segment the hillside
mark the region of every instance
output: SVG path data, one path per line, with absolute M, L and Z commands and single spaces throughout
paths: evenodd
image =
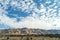
M 18 29 L 2 29 L 0 30 L 0 34 L 15 34 L 19 35 L 18 34 L 22 35 L 33 34 L 37 34 L 35 35 L 40 34 L 38 35 L 43 34 L 60 34 L 60 30 L 49 30 L 37 29 L 33 29 L 25 28 L 22 28 Z

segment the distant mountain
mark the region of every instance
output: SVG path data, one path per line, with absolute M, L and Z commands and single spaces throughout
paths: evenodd
M 49 30 L 37 29 L 32 29 L 26 28 L 23 28 L 19 29 L 2 29 L 0 30 L 0 34 L 16 34 L 19 35 L 17 34 L 23 35 L 25 35 L 30 34 L 28 35 L 33 34 L 39 35 L 42 34 L 60 34 L 60 30 Z
M 60 34 L 60 30 L 48 30 L 49 34 Z

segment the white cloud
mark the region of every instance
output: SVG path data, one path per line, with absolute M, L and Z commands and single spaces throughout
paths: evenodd
M 32 15 L 29 16 L 25 18 L 20 18 L 22 20 L 18 22 L 16 22 L 16 18 L 9 18 L 8 16 L 7 17 L 5 13 L 7 13 L 7 12 L 0 8 L 0 10 L 1 12 L 0 12 L 0 23 L 2 23 L 11 27 L 14 27 L 14 28 L 22 28 L 22 27 L 28 27 L 28 28 L 40 28 L 40 29 L 59 29 L 60 28 L 60 25 L 59 24 L 60 24 L 60 18 L 58 17 L 58 18 L 56 18 L 54 17 L 53 19 L 52 17 L 49 16 L 56 16 L 55 12 L 56 10 L 52 8 L 48 8 L 48 10 L 46 11 L 46 7 L 45 8 L 43 4 L 41 4 L 41 9 L 39 9 L 35 6 L 35 3 L 31 0 L 31 2 L 29 2 L 29 0 L 22 1 L 23 3 L 20 5 L 20 3 L 17 2 L 17 1 L 15 2 L 13 1 L 11 3 L 13 3 L 13 4 L 11 4 L 12 6 L 15 5 L 15 7 L 22 9 L 24 11 L 24 10 L 27 10 L 25 12 L 30 12 L 30 11 L 34 11 L 32 12 Z M 27 1 L 29 3 L 25 4 L 25 1 Z M 3 6 L 6 7 L 6 6 Z M 6 2 L 5 3 L 6 4 Z M 2 15 L 2 14 L 4 14 Z M 40 15 L 42 15 L 40 16 Z M 15 4 L 16 4 L 16 5 Z M 55 5 L 55 4 L 54 5 Z M 60 13 L 60 12 L 59 12 Z M 48 17 L 49 17 L 49 18 Z

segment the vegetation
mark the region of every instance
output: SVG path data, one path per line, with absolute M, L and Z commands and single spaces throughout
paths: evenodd
M 0 35 L 0 40 L 60 40 L 60 35 L 56 34 L 55 35 L 51 34 L 46 34 L 48 35 Z

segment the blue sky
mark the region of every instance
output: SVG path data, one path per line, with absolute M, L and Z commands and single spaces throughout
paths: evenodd
M 59 7 L 60 1 L 58 0 L 7 0 L 3 1 L 5 0 L 0 0 L 0 28 L 21 28 L 25 27 L 30 28 L 34 28 L 47 29 L 60 29 L 60 5 Z

